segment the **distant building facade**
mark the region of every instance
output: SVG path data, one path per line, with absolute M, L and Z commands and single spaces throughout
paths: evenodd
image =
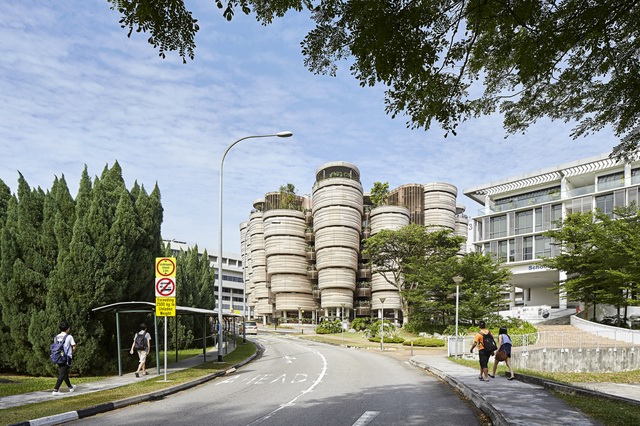
M 381 318 L 384 298 L 384 317 L 397 322 L 401 322 L 401 304 L 398 290 L 377 274 L 373 274 L 363 251 L 362 240 L 384 229 L 398 229 L 410 223 L 433 225 L 452 230 L 455 235 L 467 237 L 468 219 L 464 214 L 464 207 L 456 205 L 457 187 L 446 183 L 414 184 L 403 185 L 389 192 L 386 205 L 375 208 L 361 186 L 359 169 L 351 163 L 338 161 L 325 164 L 317 169 L 311 196 L 294 196 L 272 192 L 255 201 L 248 220 L 240 225 L 241 237 L 241 256 L 244 261 L 248 303 L 254 316 L 265 323 L 285 319 L 317 321 L 322 317 L 351 319 L 357 317 L 376 315 Z
M 528 307 L 548 306 L 558 310 L 573 309 L 577 303 L 568 300 L 563 293 L 549 291 L 555 282 L 566 279 L 566 273 L 539 265 L 541 259 L 558 255 L 558 248 L 542 233 L 555 227 L 554 222 L 563 219 L 572 212 L 585 212 L 597 209 L 612 216 L 612 208 L 638 203 L 638 189 L 640 185 L 640 161 L 620 162 L 610 158 L 606 155 L 595 157 L 466 189 L 463 193 L 483 206 L 471 220 L 470 245 L 474 251 L 492 254 L 512 271 L 510 302 L 511 313 L 525 312 Z

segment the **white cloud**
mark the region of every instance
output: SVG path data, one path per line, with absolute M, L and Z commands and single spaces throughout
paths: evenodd
M 99 175 L 106 165 L 119 161 L 129 188 L 136 180 L 150 192 L 157 181 L 161 191 L 164 211 L 163 235 L 216 250 L 219 160 L 227 145 L 244 136 L 293 130 L 294 138 L 247 140 L 232 149 L 224 163 L 224 207 L 225 249 L 239 253 L 239 223 L 247 219 L 254 200 L 286 183 L 293 183 L 301 194 L 311 193 L 315 170 L 326 161 L 350 161 L 359 167 L 365 192 L 377 181 L 388 181 L 392 187 L 407 183 L 443 181 L 457 185 L 460 193 L 467 187 L 606 152 L 616 143 L 609 131 L 576 142 L 569 138 L 570 125 L 546 122 L 533 126 L 527 134 L 505 139 L 499 116 L 487 117 L 461 124 L 457 137 L 444 138 L 442 130 L 407 130 L 404 116 L 393 120 L 384 113 L 383 88 L 361 88 L 343 63 L 337 78 L 310 74 L 304 67 L 299 44 L 310 27 L 307 16 L 293 13 L 265 28 L 252 18 L 239 15 L 228 24 L 211 1 L 188 2 L 200 24 L 195 60 L 184 65 L 174 52 L 163 61 L 146 41 L 147 35 L 135 33 L 129 39 L 118 23 L 119 15 L 104 3 L 72 0 L 54 4 L 44 0 L 3 4 L 5 15 L 0 25 L 0 144 L 3 159 L 0 178 L 15 191 L 19 169 L 32 187 L 50 188 L 54 177 L 64 174 L 74 196 L 85 163 L 91 176 Z M 460 195 L 461 203 L 473 203 Z

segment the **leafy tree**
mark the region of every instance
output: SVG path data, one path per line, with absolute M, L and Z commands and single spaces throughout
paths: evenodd
M 418 270 L 429 269 L 431 265 L 453 257 L 457 253 L 464 241 L 464 237 L 454 237 L 451 230 L 430 230 L 429 228 L 414 224 L 410 224 L 398 230 L 383 230 L 365 240 L 365 251 L 370 255 L 374 273 L 378 273 L 390 284 L 397 288 L 401 297 L 403 317 L 403 326 L 409 323 L 410 317 L 410 300 L 414 300 L 415 291 L 421 283 L 416 279 L 419 274 Z
M 386 204 L 389 191 L 389 186 L 388 182 L 383 183 L 379 182 L 374 182 L 374 185 L 370 192 L 370 197 L 371 201 L 375 207 L 381 206 Z
M 507 269 L 501 268 L 500 263 L 490 255 L 472 252 L 460 258 L 453 251 L 430 262 L 421 262 L 412 267 L 406 278 L 416 283 L 415 288 L 407 295 L 412 309 L 413 329 L 427 329 L 434 326 L 441 330 L 455 323 L 455 305 L 456 287 L 453 277 L 457 275 L 463 278 L 459 293 L 459 324 L 475 324 L 478 320 L 492 318 L 503 306 L 503 295 L 508 289 L 508 282 L 511 275 Z
M 349 60 L 351 72 L 362 86 L 386 85 L 386 111 L 394 117 L 401 114 L 409 116 L 408 126 L 429 128 L 434 119 L 448 133 L 454 133 L 460 121 L 499 110 L 504 114 L 504 126 L 508 133 L 522 132 L 541 117 L 578 122 L 571 135 L 575 138 L 611 125 L 622 141 L 613 152 L 618 156 L 626 156 L 636 150 L 640 139 L 640 114 L 637 103 L 628 100 L 640 98 L 640 66 L 637 56 L 639 48 L 640 0 L 606 0 L 590 2 L 575 0 L 505 2 L 493 0 L 388 1 L 376 0 L 215 0 L 226 19 L 231 21 L 237 8 L 246 14 L 255 12 L 256 19 L 266 25 L 290 10 L 309 10 L 315 26 L 301 42 L 305 63 L 311 72 L 335 75 L 338 61 Z M 121 27 L 150 33 L 149 43 L 158 48 L 161 58 L 168 51 L 177 50 L 182 58 L 194 58 L 195 34 L 199 28 L 182 0 L 107 0 L 121 13 Z M 472 85 L 481 81 L 484 91 L 477 95 Z
M 625 323 L 629 304 L 639 304 L 637 292 L 640 273 L 640 215 L 635 206 L 614 208 L 613 217 L 600 211 L 570 214 L 564 220 L 560 229 L 547 231 L 546 235 L 554 239 L 560 247 L 560 254 L 543 262 L 547 266 L 567 272 L 567 279 L 558 283 L 558 289 L 566 292 L 567 298 L 583 302 L 587 310 L 599 304 L 609 304 L 617 307 L 619 316 Z M 619 313 L 624 309 L 624 314 Z
M 499 310 L 505 308 L 504 295 L 509 289 L 510 270 L 502 267 L 500 262 L 491 256 L 480 253 L 473 252 L 466 255 L 460 259 L 460 267 L 459 274 L 463 279 L 460 285 L 459 320 L 475 325 L 478 320 L 490 318 L 496 315 Z
M 278 208 L 287 209 L 300 209 L 300 203 L 296 194 L 296 190 L 294 185 L 290 183 L 285 184 L 287 185 L 282 185 L 279 189 L 280 193 L 279 204 Z

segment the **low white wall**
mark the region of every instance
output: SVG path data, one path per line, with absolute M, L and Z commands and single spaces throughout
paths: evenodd
M 612 339 L 634 344 L 640 344 L 640 330 L 630 330 L 622 328 L 600 324 L 580 318 L 575 315 L 571 317 L 571 325 L 581 330 L 595 334 L 601 333 Z

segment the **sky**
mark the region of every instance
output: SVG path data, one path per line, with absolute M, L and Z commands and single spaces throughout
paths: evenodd
M 406 117 L 391 118 L 384 112 L 384 87 L 362 88 L 350 73 L 346 62 L 341 64 L 336 77 L 311 74 L 304 66 L 300 43 L 312 26 L 308 14 L 290 13 L 266 27 L 238 12 L 232 22 L 226 22 L 212 0 L 190 0 L 186 2 L 201 27 L 196 36 L 196 58 L 184 64 L 178 54 L 170 51 L 164 60 L 147 41 L 148 35 L 134 32 L 130 38 L 118 22 L 121 16 L 104 0 L 29 0 L 3 1 L 3 18 L 0 22 L 0 179 L 15 193 L 20 172 L 32 188 L 50 189 L 56 176 L 64 176 L 74 198 L 85 165 L 93 178 L 118 161 L 129 190 L 136 181 L 150 191 L 158 183 L 164 210 L 162 236 L 217 251 L 220 159 L 228 146 L 242 137 L 292 131 L 294 137 L 249 139 L 239 143 L 225 156 L 223 173 L 223 252 L 240 253 L 239 223 L 248 220 L 253 201 L 289 182 L 295 185 L 298 195 L 311 194 L 316 169 L 329 161 L 349 161 L 359 168 L 364 191 L 368 192 L 376 181 L 389 183 L 391 189 L 407 183 L 447 182 L 458 187 L 458 203 L 467 206 L 466 214 L 474 217 L 481 206 L 462 194 L 466 188 L 610 152 L 617 142 L 609 128 L 586 138 L 570 139 L 572 124 L 541 120 L 522 135 L 505 137 L 500 114 L 469 120 L 459 126 L 457 136 L 447 136 L 436 124 L 429 130 L 406 128 Z

